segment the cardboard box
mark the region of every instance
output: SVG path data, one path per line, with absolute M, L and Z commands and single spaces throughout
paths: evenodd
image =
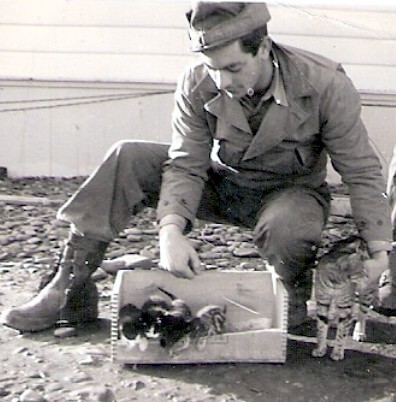
M 286 359 L 288 301 L 286 292 L 280 280 L 269 272 L 241 271 L 207 271 L 192 280 L 177 278 L 168 272 L 157 270 L 120 270 L 116 278 L 112 298 L 112 353 L 113 361 L 123 364 L 206 363 L 235 362 L 262 362 L 283 363 Z M 166 290 L 186 302 L 194 316 L 201 308 L 210 305 L 226 306 L 225 332 L 219 335 L 207 336 L 199 346 L 192 341 L 184 350 L 174 353 L 160 346 L 158 339 L 149 339 L 143 349 L 134 342 L 126 338 L 120 328 L 119 313 L 122 307 L 132 302 L 139 310 L 151 295 L 158 295 L 158 286 Z

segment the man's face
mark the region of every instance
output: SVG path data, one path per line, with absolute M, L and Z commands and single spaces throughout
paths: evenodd
M 265 50 L 261 47 L 255 56 L 242 50 L 240 41 L 238 40 L 224 46 L 208 50 L 201 54 L 201 59 L 206 67 L 210 76 L 219 90 L 224 91 L 230 96 L 238 99 L 246 95 L 249 88 L 253 88 L 254 90 L 265 89 L 260 87 L 262 82 L 267 82 L 265 78 L 272 75 L 272 71 L 268 71 L 267 64 L 263 62 L 267 57 Z

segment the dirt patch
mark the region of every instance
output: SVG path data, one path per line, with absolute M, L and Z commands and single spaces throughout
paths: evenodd
M 380 400 L 386 397 L 392 402 L 391 395 L 396 391 L 396 380 L 394 374 L 395 359 L 375 353 L 348 350 L 344 361 L 335 363 L 329 359 L 313 359 L 310 355 L 313 345 L 309 340 L 289 339 L 287 360 L 285 364 L 160 365 L 120 366 L 111 362 L 109 340 L 110 330 L 109 321 L 103 319 L 96 324 L 80 329 L 78 337 L 60 341 L 53 338 L 51 331 L 33 335 L 18 336 L 8 331 L 3 331 L 1 351 L 3 358 L 0 381 L 3 394 L 10 392 L 3 400 L 18 401 L 17 397 L 26 389 L 36 390 L 49 401 L 108 400 L 83 398 L 91 391 L 104 392 L 105 388 L 110 389 L 119 401 L 172 401 L 176 402 L 211 401 L 221 402 L 232 401 L 258 402 L 289 401 L 305 402 L 332 401 L 358 402 Z
M 315 359 L 310 356 L 314 341 L 312 328 L 307 327 L 298 334 L 289 336 L 286 364 L 149 365 L 121 366 L 111 361 L 110 329 L 110 301 L 114 275 L 97 277 L 100 294 L 100 318 L 97 322 L 78 329 L 78 336 L 61 340 L 54 337 L 52 330 L 34 334 L 22 334 L 4 327 L 0 329 L 0 353 L 2 357 L 0 372 L 0 399 L 6 401 L 121 401 L 224 402 L 230 401 L 253 402 L 300 402 L 337 401 L 341 402 L 384 401 L 395 401 L 396 381 L 395 371 L 396 345 L 388 343 L 395 338 L 394 321 L 373 315 L 370 342 L 363 343 L 349 342 L 344 362 L 333 362 L 329 358 Z M 67 228 L 55 221 L 56 205 L 12 205 L 3 203 L 0 227 L 0 309 L 18 305 L 27 300 L 35 293 L 39 279 L 59 253 Z M 202 242 L 201 249 L 207 265 L 239 269 L 263 269 L 260 259 L 247 252 L 251 238 L 249 232 L 223 226 L 208 226 L 203 224 L 192 235 L 193 240 Z M 141 253 L 158 259 L 157 237 L 152 225 L 154 211 L 147 211 L 132 219 L 130 226 L 141 230 L 130 235 L 121 235 L 110 248 L 108 256 L 113 257 L 127 253 Z M 82 178 L 64 180 L 47 179 L 11 180 L 0 181 L 0 191 L 5 194 L 65 199 L 75 191 Z M 323 248 L 327 247 L 332 241 L 354 230 L 350 221 L 346 219 L 331 222 L 324 235 Z

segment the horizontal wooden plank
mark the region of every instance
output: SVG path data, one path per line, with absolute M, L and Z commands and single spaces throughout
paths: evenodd
M 334 37 L 392 39 L 396 39 L 396 5 L 393 3 L 393 7 L 383 8 L 379 5 L 372 7 L 364 6 L 364 2 L 360 2 L 351 9 L 346 9 L 339 5 L 334 5 L 330 7 L 325 5 L 314 7 L 300 6 L 296 6 L 284 4 L 276 6 L 270 4 L 270 9 L 272 17 L 269 26 L 269 33 L 296 35 L 316 35 Z
M 175 83 L 178 75 L 188 61 L 194 58 L 189 52 L 184 13 L 189 7 L 189 1 L 160 1 L 88 0 L 43 0 L 39 4 L 26 0 L 1 0 L 0 5 L 0 78 L 52 80 L 73 80 Z M 364 72 L 367 66 L 379 65 L 381 74 L 388 72 L 387 67 L 396 65 L 396 23 L 396 7 L 365 6 L 361 3 L 353 10 L 347 1 L 345 6 L 334 2 L 316 7 L 307 3 L 301 7 L 290 1 L 288 5 L 269 4 L 273 17 L 269 27 L 275 38 L 285 43 L 317 52 L 351 66 L 361 64 Z M 360 88 L 365 89 L 393 91 L 395 84 L 390 83 L 391 78 L 373 76 L 372 84 Z M 153 71 L 149 66 L 163 65 L 162 71 Z
M 116 27 L 78 27 L 46 26 L 0 25 L 0 51 L 19 52 L 29 52 L 33 53 L 40 52 L 65 53 L 100 53 L 123 54 L 149 54 L 184 55 L 190 52 L 188 35 L 185 29 L 164 28 Z
M 186 28 L 185 12 L 189 9 L 190 1 L 170 1 L 136 0 L 132 2 L 121 0 L 110 1 L 106 0 L 42 0 L 38 3 L 27 0 L 2 0 L 0 4 L 0 24 L 63 26 L 140 27 Z M 375 6 L 366 4 L 340 0 L 317 5 L 313 2 L 289 1 L 285 4 L 268 4 L 272 17 L 270 24 L 270 31 L 278 33 L 301 34 L 315 35 L 319 33 L 324 35 L 333 36 L 390 37 L 394 38 L 396 34 L 396 27 L 394 23 L 396 12 L 396 6 L 390 1 L 379 1 Z
M 0 0 L 0 23 L 15 24 L 87 26 L 128 26 L 171 27 L 182 27 L 186 26 L 185 12 L 189 9 L 190 1 L 181 1 L 135 0 L 131 1 L 119 0 L 40 0 L 39 2 L 27 0 Z
M 374 1 L 370 0 L 334 0 L 325 2 L 314 0 L 289 0 L 285 2 L 280 2 L 276 0 L 271 0 L 266 3 L 271 7 L 275 6 L 303 8 L 305 9 L 336 10 L 360 12 L 362 11 L 385 12 L 394 11 L 396 7 L 393 0 L 378 0 Z
M 28 110 L 22 108 L 26 105 L 17 105 L 18 111 L 0 113 L 2 123 L 0 127 L 0 165 L 7 167 L 10 177 L 21 176 L 77 176 L 90 174 L 102 159 L 108 149 L 114 142 L 130 138 L 156 141 L 169 142 L 171 137 L 171 114 L 173 106 L 173 93 L 118 100 L 104 99 L 99 102 L 72 104 L 67 105 L 54 102 L 48 107 L 41 108 L 42 102 L 28 104 Z M 14 90 L 19 91 L 20 99 L 26 99 L 31 91 L 39 98 L 61 97 L 66 99 L 77 94 L 73 86 L 69 92 L 66 88 L 40 88 L 39 92 L 28 84 L 24 88 L 20 86 Z M 10 88 L 2 88 L 0 97 L 4 100 L 9 98 Z M 86 89 L 85 96 L 90 95 L 90 90 Z M 98 93 L 95 88 L 93 94 Z M 80 94 L 85 92 L 80 89 Z
M 175 84 L 88 82 L 10 81 L 0 82 L 1 102 L 11 101 L 12 104 L 0 104 L 0 113 L 2 124 L 0 126 L 0 166 L 7 166 L 10 177 L 25 176 L 74 176 L 90 174 L 100 161 L 111 144 L 122 139 L 130 138 L 169 142 L 171 138 L 171 115 L 173 107 L 173 93 L 127 99 L 112 100 L 111 95 L 127 92 L 149 92 L 153 90 L 171 90 Z M 371 91 L 362 94 L 362 102 L 371 106 L 363 108 L 362 118 L 370 135 L 373 145 L 378 152 L 386 174 L 394 143 L 395 131 L 396 91 L 394 95 Z M 19 111 L 1 113 L 6 108 L 13 108 Z M 72 106 L 73 100 L 80 97 L 85 98 L 77 102 Z M 51 103 L 39 102 L 43 99 L 52 99 Z M 332 184 L 337 176 L 333 175 L 329 179 Z M 67 106 L 63 100 L 69 100 Z M 92 98 L 100 100 L 91 102 Z M 60 103 L 53 99 L 61 99 Z
M 96 104 L 121 100 L 134 99 L 174 92 L 175 85 L 160 86 L 155 84 L 149 85 L 130 85 L 120 84 L 106 85 L 91 83 L 79 83 L 79 85 L 54 83 L 46 82 L 34 82 L 34 86 L 29 83 L 20 81 L 12 83 L 4 81 L 0 83 L 0 89 L 2 96 L 0 100 L 0 112 L 9 111 L 17 111 L 37 109 L 49 109 L 55 107 L 85 105 Z
M 324 56 L 344 64 L 382 65 L 396 66 L 396 40 L 379 40 L 375 39 L 328 37 L 318 36 L 304 36 L 284 34 L 280 34 L 271 36 L 280 43 L 301 48 Z
M 361 92 L 379 92 L 385 94 L 396 94 L 396 67 L 382 66 L 354 65 L 350 65 L 344 64 L 344 67 L 347 73 L 354 83 L 357 89 Z
M 196 59 L 193 55 L 184 57 L 180 56 L 128 55 L 119 55 L 99 54 L 95 55 L 81 54 L 62 54 L 40 53 L 31 54 L 27 53 L 13 53 L 1 52 L 0 57 L 0 79 L 32 79 L 43 80 L 84 81 L 137 82 L 175 83 L 179 75 L 184 69 L 188 63 L 192 63 Z
M 185 56 L 125 55 L 97 54 L 62 54 L 38 53 L 34 54 L 24 53 L 13 53 L 1 52 L 0 57 L 0 79 L 22 79 L 76 81 L 130 82 L 169 84 L 175 84 L 179 75 L 187 65 L 197 60 L 195 55 Z M 392 93 L 396 92 L 396 66 L 381 66 L 352 64 L 344 63 L 344 67 L 359 90 Z M 154 66 L 161 66 L 161 68 L 154 68 Z
M 75 99 L 80 97 L 88 99 L 114 96 L 116 97 L 135 94 L 136 96 L 160 93 L 173 93 L 177 83 L 165 83 L 115 82 L 75 81 L 48 81 L 42 80 L 38 81 L 16 80 L 0 80 L 0 89 L 2 92 L 2 100 L 0 100 L 0 111 L 11 104 L 26 103 L 33 103 L 43 99 L 51 100 L 53 102 L 58 99 L 73 98 Z M 377 106 L 396 107 L 396 92 L 372 90 L 361 90 L 360 93 L 363 106 Z
M 0 194 L 0 202 L 4 204 L 15 205 L 22 205 L 45 206 L 58 206 L 64 203 L 64 200 L 58 199 L 51 199 L 44 197 L 30 197 L 26 196 L 8 195 Z
M 186 56 L 190 55 L 188 38 L 186 32 L 180 29 L 116 28 L 68 27 L 50 27 L 0 26 L 0 36 L 3 40 L 0 44 L 0 52 L 55 53 L 82 53 L 91 54 L 142 55 Z M 316 52 L 344 63 L 355 64 L 396 65 L 396 41 L 389 39 L 334 37 L 297 35 L 293 34 L 273 34 L 274 39 L 287 44 Z

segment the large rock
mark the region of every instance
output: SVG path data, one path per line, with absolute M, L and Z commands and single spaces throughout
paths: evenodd
M 154 262 L 149 258 L 136 254 L 125 254 L 125 255 L 115 258 L 111 260 L 104 260 L 102 263 L 101 268 L 106 272 L 110 274 L 116 274 L 119 270 L 126 269 L 136 269 L 134 268 L 149 269 L 154 266 Z

